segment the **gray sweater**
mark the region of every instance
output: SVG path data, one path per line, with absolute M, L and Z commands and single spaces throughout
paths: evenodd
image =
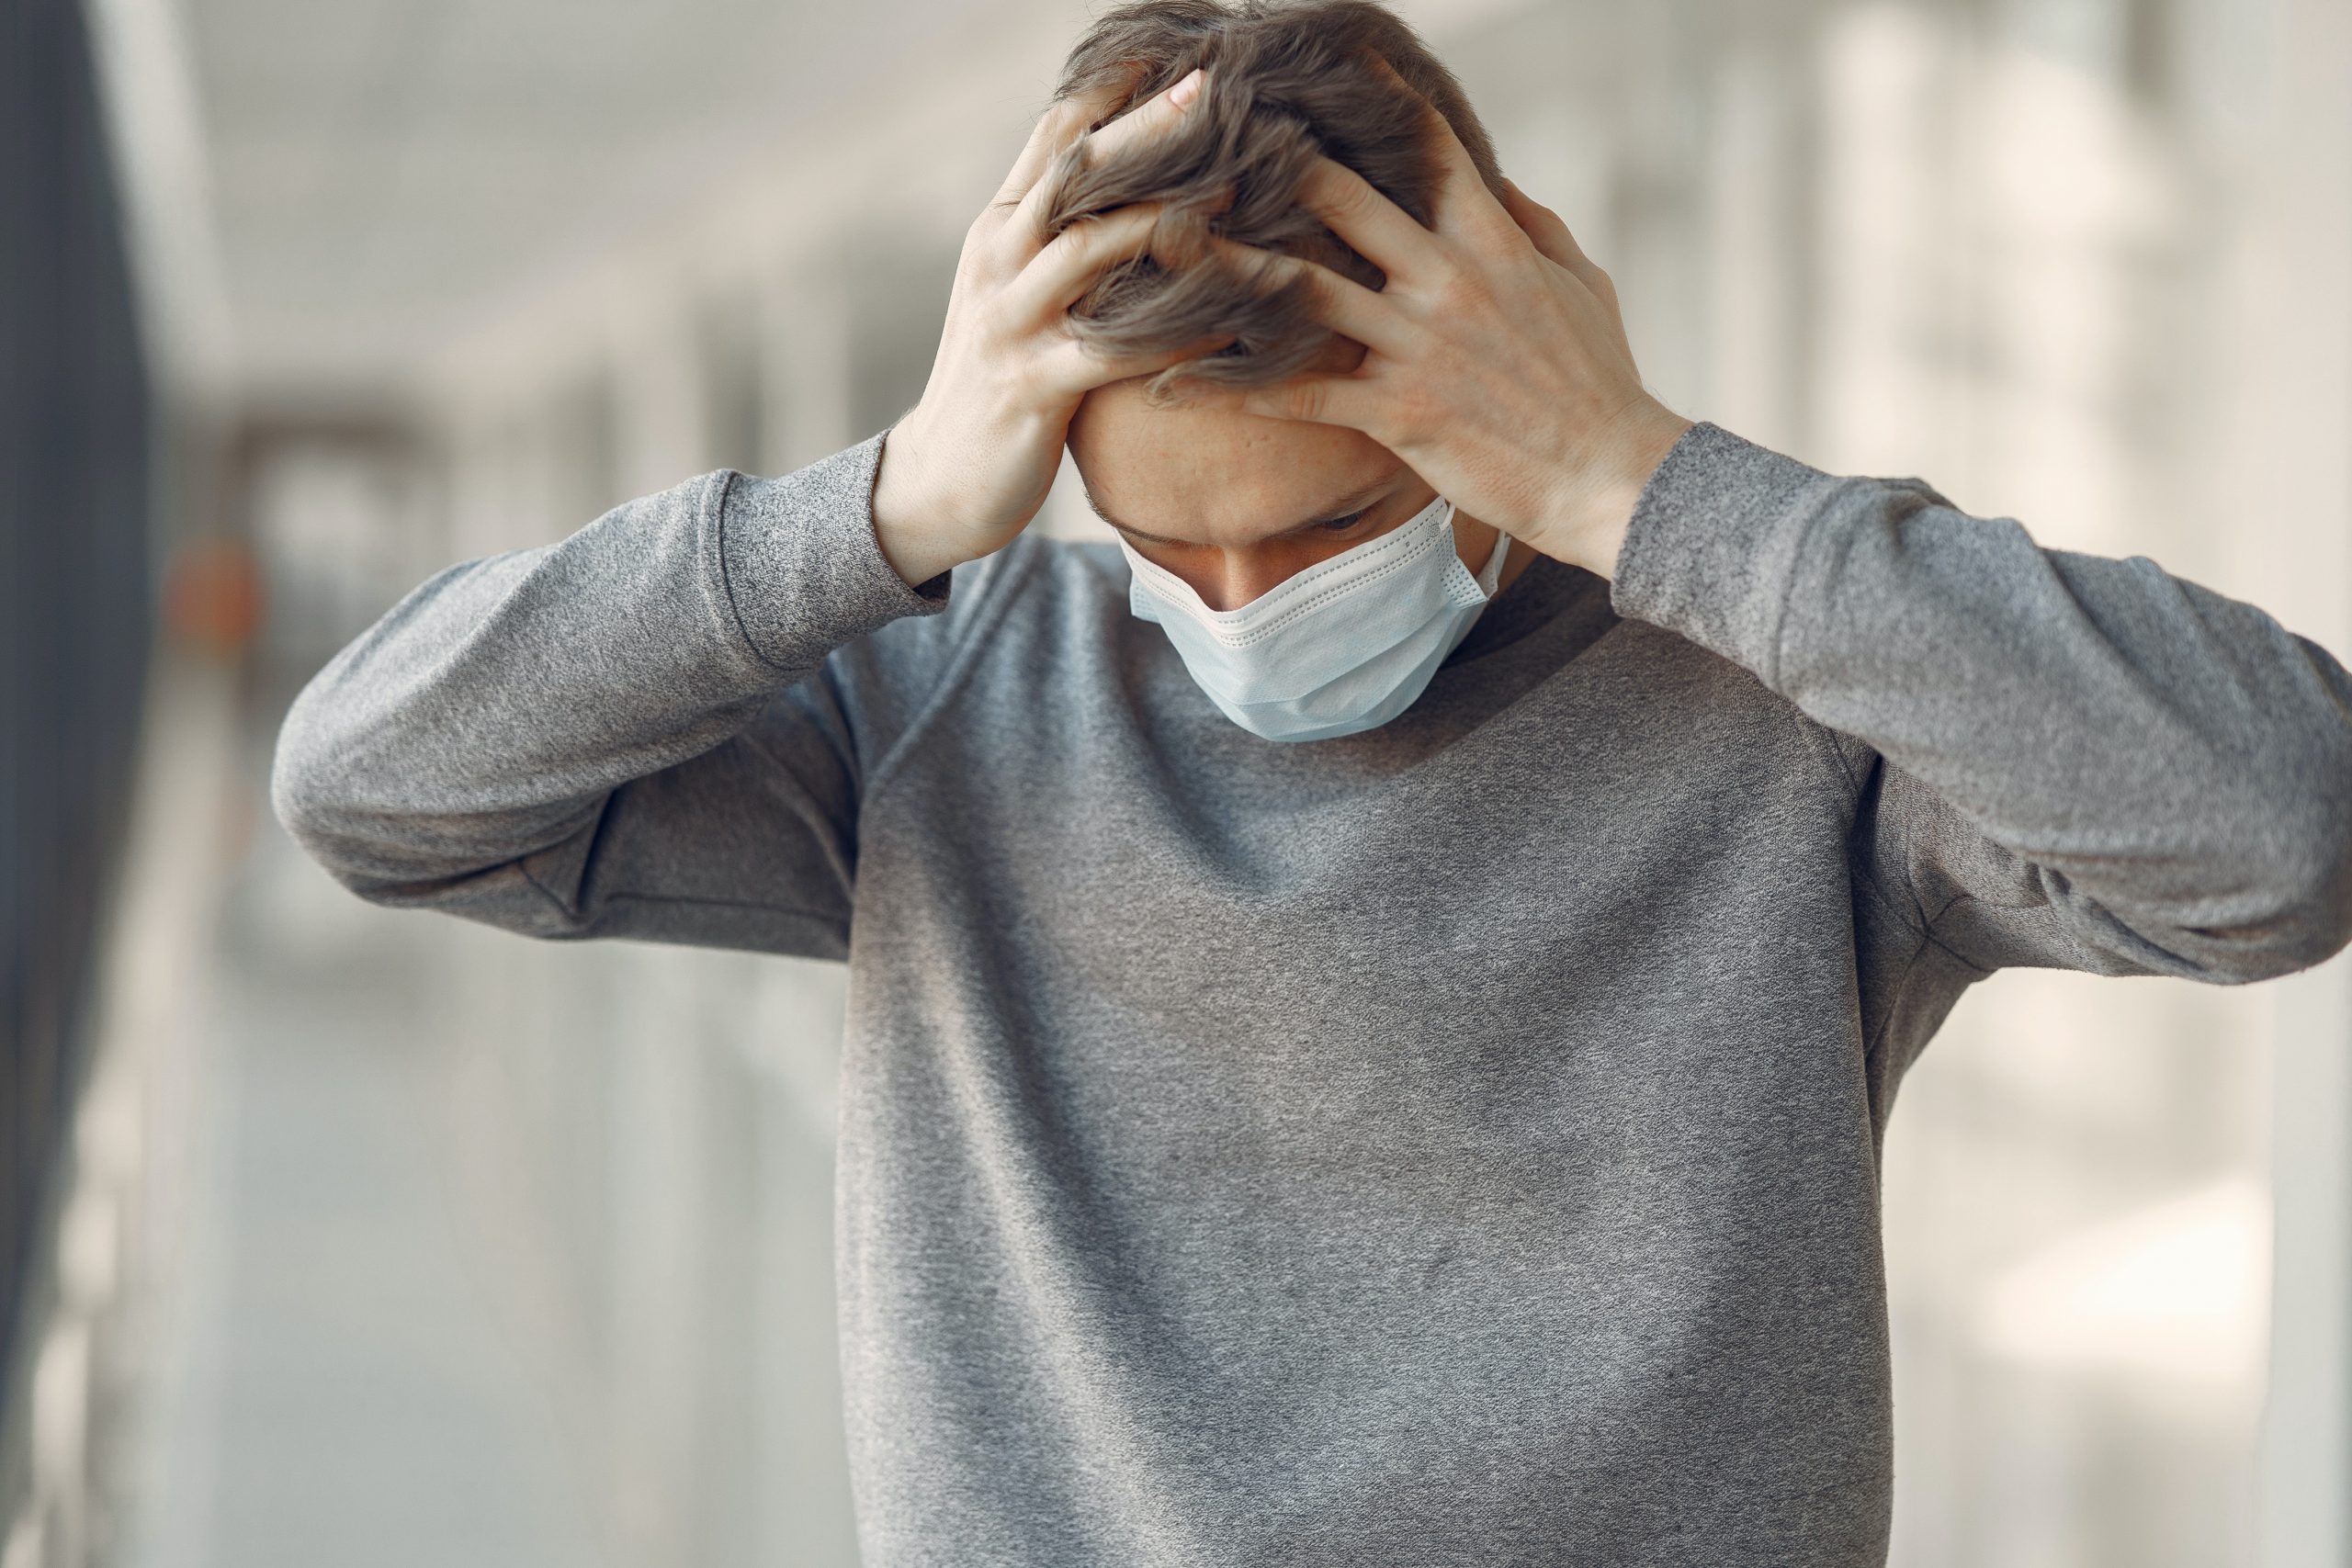
M 2040 549 L 2015 523 L 1963 515 L 1922 483 L 1832 477 L 1703 424 L 1682 438 L 1641 498 L 1613 581 L 1541 558 L 1498 597 L 1411 710 L 1380 730 L 1312 744 L 1269 744 L 1219 716 L 1156 626 L 1132 619 L 1116 550 L 1030 538 L 911 591 L 878 554 L 869 508 L 881 435 L 780 479 L 718 472 L 616 509 L 560 543 L 456 565 L 419 587 L 316 675 L 284 721 L 275 807 L 306 849 L 358 895 L 554 939 L 619 937 L 847 959 L 837 1261 L 854 1495 L 872 1566 L 1877 1564 L 1890 1525 L 1889 1358 L 1878 1211 L 1881 1139 L 1899 1077 L 1966 986 L 2005 964 L 2245 982 L 2319 962 L 2352 937 L 2352 677 L 2257 610 L 2131 560 Z

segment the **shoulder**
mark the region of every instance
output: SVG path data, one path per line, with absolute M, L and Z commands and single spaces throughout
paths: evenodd
M 1818 722 L 1741 665 L 1674 631 L 1639 619 L 1619 618 L 1594 649 L 1587 677 L 1614 687 L 1638 726 L 1673 736 L 1676 750 L 1735 760 L 1752 770 L 1757 780 L 1776 776 L 1788 786 L 1826 791 L 1852 808 L 1876 770 L 1879 755 L 1867 742 Z
M 1037 534 L 1023 534 L 992 555 L 957 566 L 951 574 L 946 613 L 884 629 L 886 634 L 901 633 L 901 640 L 927 640 L 944 649 L 977 651 L 989 643 L 1048 640 L 1101 626 L 1107 612 L 1126 613 L 1129 571 L 1115 545 L 1053 539 Z
M 1024 535 L 988 557 L 959 565 L 950 574 L 946 607 L 937 615 L 904 616 L 843 646 L 828 660 L 827 675 L 853 708 L 894 714 L 910 726 L 953 687 L 1016 678 L 1038 684 L 1065 684 L 1091 664 L 1088 646 L 1117 637 L 1126 615 L 1128 571 L 1115 547 Z

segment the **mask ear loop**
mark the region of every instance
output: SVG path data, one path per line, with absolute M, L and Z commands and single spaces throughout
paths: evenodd
M 1487 599 L 1491 601 L 1498 590 L 1499 577 L 1512 541 L 1512 536 L 1498 527 L 1496 543 L 1486 565 L 1476 576 L 1476 581 Z

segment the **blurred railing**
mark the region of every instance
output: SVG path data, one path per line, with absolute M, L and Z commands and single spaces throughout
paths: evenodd
M 15 0 L 0 13 L 0 1348 L 6 1371 L 6 1431 L 0 1438 L 0 1519 L 10 1522 L 6 1561 L 14 1568 L 44 1531 L 74 1535 L 85 1429 L 87 1341 L 71 1323 L 79 1308 L 52 1268 L 67 1153 L 90 1040 L 94 962 L 120 860 L 149 645 L 150 402 L 120 210 L 80 8 L 71 0 Z

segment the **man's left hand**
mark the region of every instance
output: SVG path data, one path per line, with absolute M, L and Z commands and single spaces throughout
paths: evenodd
M 1626 525 L 1648 478 L 1691 422 L 1670 412 L 1642 387 L 1610 278 L 1584 254 L 1561 219 L 1509 184 L 1498 201 L 1442 117 L 1426 110 L 1442 169 L 1432 228 L 1425 228 L 1346 165 L 1322 159 L 1301 188 L 1304 205 L 1387 276 L 1377 292 L 1310 261 L 1221 241 L 1277 277 L 1307 278 L 1318 320 L 1367 349 L 1359 366 L 1345 375 L 1306 375 L 1238 395 L 1248 412 L 1354 427 L 1387 447 L 1460 509 L 1566 562 L 1611 577 Z

